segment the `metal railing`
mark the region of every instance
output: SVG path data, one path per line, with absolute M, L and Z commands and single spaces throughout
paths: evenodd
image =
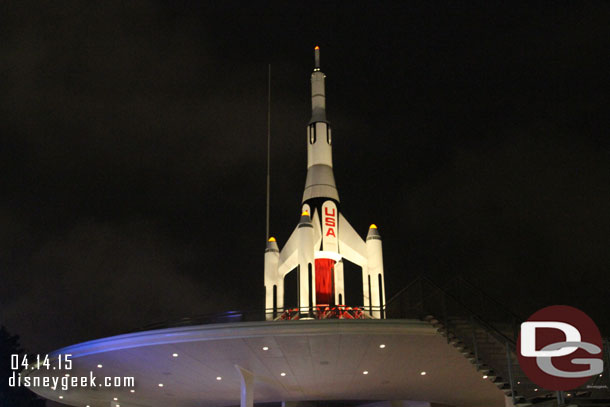
M 525 320 L 524 316 L 518 315 L 507 309 L 505 305 L 501 303 L 487 293 L 461 277 L 457 276 L 451 280 L 443 287 L 445 291 L 466 307 L 473 310 L 476 310 L 478 317 L 485 321 L 499 331 L 516 342 L 519 334 L 520 327 L 520 323 Z
M 262 309 L 202 314 L 176 320 L 149 324 L 138 331 L 198 325 L 255 321 L 276 321 L 324 319 L 374 319 L 379 318 L 427 320 L 437 327 L 441 334 L 470 360 L 482 374 L 492 380 L 508 395 L 512 397 L 515 404 L 526 401 L 543 405 L 562 405 L 566 402 L 581 406 L 605 405 L 610 406 L 610 343 L 604 339 L 605 370 L 603 375 L 594 378 L 582 387 L 569 392 L 548 392 L 537 388 L 520 369 L 516 354 L 516 346 L 520 324 L 524 319 L 508 310 L 493 298 L 463 279 L 457 278 L 451 280 L 442 288 L 421 275 L 395 295 L 382 307 L 343 306 L 320 305 L 305 308 L 291 307 L 276 309 Z
M 452 280 L 442 289 L 427 278 L 420 276 L 390 299 L 386 305 L 387 318 L 416 318 L 430 321 L 441 333 L 447 337 L 447 341 L 457 347 L 476 367 L 484 375 L 494 380 L 498 386 L 513 398 L 514 403 L 527 399 L 531 402 L 549 402 L 556 399 L 562 401 L 577 402 L 581 405 L 589 405 L 582 401 L 606 400 L 610 403 L 610 353 L 610 347 L 607 338 L 604 342 L 606 359 L 604 373 L 600 376 L 592 378 L 590 382 L 570 392 L 554 392 L 544 391 L 530 381 L 520 368 L 517 360 L 516 345 L 521 321 L 526 320 L 508 310 L 495 300 L 463 279 L 459 278 Z
M 483 316 L 490 313 L 485 311 L 488 307 L 482 303 L 475 307 L 470 308 L 457 299 L 454 295 L 446 290 L 442 289 L 426 277 L 420 276 L 386 302 L 387 318 L 417 318 L 422 319 L 427 315 L 444 316 L 444 322 L 449 326 L 448 316 L 453 315 L 474 318 L 477 322 L 485 327 L 502 341 L 509 341 L 513 346 L 516 342 L 515 334 L 519 333 L 512 328 L 519 325 L 519 317 L 503 309 L 496 314 L 501 316 L 487 319 Z M 508 325 L 511 329 L 507 330 Z
M 284 320 L 338 319 L 377 319 L 382 318 L 385 314 L 385 307 L 361 306 L 331 305 L 321 304 L 313 307 L 302 308 L 294 307 L 280 308 L 276 310 L 268 309 L 239 310 L 216 313 L 209 313 L 190 316 L 179 319 L 153 323 L 140 327 L 135 331 L 141 331 L 188 326 L 225 323 Z
M 277 312 L 273 315 L 279 315 L 272 320 L 288 320 L 311 319 L 375 319 L 382 318 L 384 311 L 382 307 L 354 307 L 342 305 L 336 305 L 320 304 L 308 309 L 290 308 L 281 312 Z

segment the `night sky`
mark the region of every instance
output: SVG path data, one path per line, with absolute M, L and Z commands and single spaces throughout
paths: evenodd
M 306 125 L 310 116 L 310 79 L 315 44 L 321 47 L 322 70 L 326 73 L 328 117 L 333 126 L 334 167 L 344 215 L 363 237 L 374 222 L 382 233 L 388 299 L 421 273 L 441 284 L 459 274 L 525 317 L 546 305 L 565 304 L 581 308 L 597 322 L 605 336 L 610 335 L 610 156 L 609 126 L 610 2 L 372 2 L 123 2 L 25 1 L 2 2 L 0 16 L 0 323 L 19 335 L 29 352 L 45 352 L 78 342 L 125 332 L 154 322 L 217 311 L 263 308 L 263 254 L 265 245 L 266 97 L 267 64 L 272 63 L 272 156 L 271 231 L 282 247 L 298 221 L 306 171 Z

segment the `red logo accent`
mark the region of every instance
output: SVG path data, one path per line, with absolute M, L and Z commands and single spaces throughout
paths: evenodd
M 336 212 L 335 208 L 332 208 L 332 212 L 333 213 L 329 212 L 329 207 L 325 207 L 324 210 L 325 217 L 324 220 L 324 224 L 329 227 L 326 233 L 325 237 L 330 236 L 332 236 L 336 238 L 336 235 L 334 229 L 335 225 L 336 227 L 336 222 L 335 215 L 336 217 Z
M 583 385 L 592 377 L 600 373 L 603 369 L 603 347 L 602 340 L 599 330 L 593 320 L 583 312 L 573 307 L 560 305 L 545 307 L 532 315 L 522 324 L 517 344 L 517 354 L 520 367 L 527 376 L 531 380 L 542 388 L 549 390 L 571 390 Z

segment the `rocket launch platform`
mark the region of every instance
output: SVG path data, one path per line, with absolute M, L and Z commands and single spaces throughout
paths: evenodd
M 136 385 L 124 387 L 107 386 L 55 388 L 34 386 L 31 390 L 48 399 L 79 407 L 219 407 L 231 406 L 252 407 L 258 402 L 284 406 L 331 401 L 340 406 L 401 407 L 504 407 L 505 396 L 492 381 L 488 380 L 430 324 L 422 319 L 425 313 L 400 317 L 409 319 L 387 319 L 381 237 L 375 224 L 369 227 L 366 239 L 362 239 L 342 214 L 333 172 L 331 127 L 326 116 L 325 76 L 320 67 L 320 51 L 316 46 L 314 71 L 311 76 L 312 117 L 307 127 L 307 174 L 298 223 L 281 251 L 274 237 L 268 239 L 264 259 L 265 311 L 257 321 L 202 324 L 155 329 L 91 341 L 61 349 L 51 354 L 51 361 L 70 354 L 74 365 L 68 370 L 30 369 L 20 372 L 22 379 L 62 380 L 96 375 L 101 383 L 107 378 L 133 377 Z M 345 259 L 362 268 L 362 307 L 349 307 L 345 292 L 343 265 Z M 297 308 L 284 308 L 284 279 L 289 272 L 297 273 Z
M 214 324 L 140 332 L 92 341 L 56 351 L 54 356 L 71 354 L 74 361 L 70 377 L 87 377 L 92 371 L 98 378 L 134 376 L 135 387 L 72 388 L 68 390 L 44 388 L 32 389 L 46 398 L 77 407 L 214 407 L 231 406 L 252 407 L 258 403 L 273 403 L 297 406 L 302 401 L 333 401 L 343 406 L 414 407 L 454 406 L 483 407 L 504 407 L 504 396 L 491 381 L 486 380 L 425 321 L 379 319 L 357 320 L 328 319 L 303 321 L 268 321 Z M 61 380 L 67 371 L 32 370 L 24 373 L 30 377 L 45 376 Z

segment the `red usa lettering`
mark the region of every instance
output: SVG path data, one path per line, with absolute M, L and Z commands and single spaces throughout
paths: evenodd
M 329 207 L 325 207 L 324 210 L 325 217 L 324 222 L 325 226 L 329 227 L 327 231 L 325 236 L 331 236 L 336 237 L 336 232 L 335 234 L 334 227 L 336 226 L 336 222 L 335 218 L 336 214 L 336 209 L 332 207 L 332 211 L 329 211 Z

